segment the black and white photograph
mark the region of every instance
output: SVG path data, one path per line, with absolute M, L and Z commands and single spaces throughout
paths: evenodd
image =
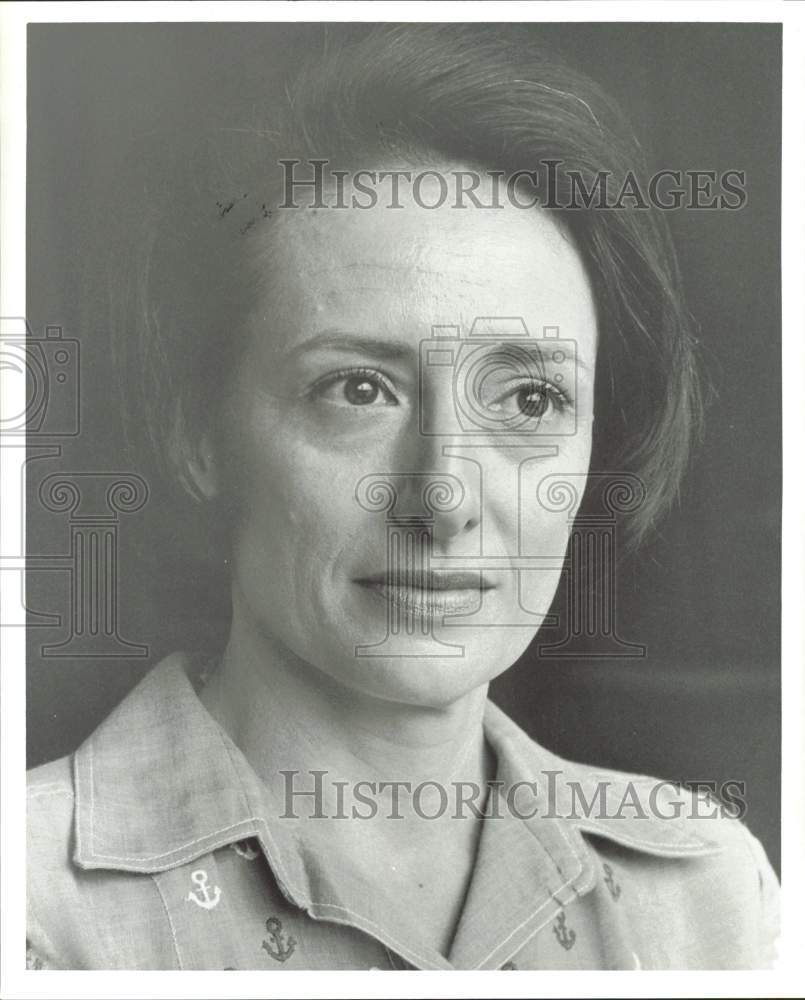
M 71 18 L 26 9 L 23 59 L 22 255 L 3 244 L 6 292 L 2 311 L 3 416 L 3 639 L 20 652 L 4 657 L 4 781 L 27 791 L 25 806 L 4 801 L 6 893 L 20 896 L 3 961 L 24 996 L 75 996 L 70 973 L 108 973 L 105 996 L 165 996 L 193 981 L 206 996 L 453 995 L 460 978 L 378 977 L 378 972 L 477 972 L 471 995 L 682 995 L 660 977 L 594 978 L 578 993 L 572 973 L 793 972 L 782 903 L 797 896 L 802 842 L 785 810 L 802 811 L 801 757 L 788 766 L 802 708 L 799 651 L 784 646 L 785 620 L 801 634 L 801 549 L 782 518 L 803 519 L 783 495 L 783 397 L 804 352 L 784 345 L 785 251 L 786 197 L 788 35 L 798 29 L 777 5 L 731 4 L 736 16 L 663 18 L 672 5 L 501 4 L 359 4 L 203 5 L 74 4 Z M 699 995 L 796 996 L 790 981 L 720 976 Z M 305 973 L 372 973 L 348 986 Z M 188 973 L 142 983 L 138 972 Z M 786 416 L 788 491 L 792 425 Z

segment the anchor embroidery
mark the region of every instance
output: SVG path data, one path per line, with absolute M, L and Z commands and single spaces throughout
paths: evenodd
M 268 940 L 262 941 L 262 948 L 275 960 L 281 962 L 287 961 L 295 950 L 297 942 L 293 937 L 287 935 L 282 929 L 282 924 L 279 918 L 271 917 L 266 920 L 266 929 L 268 933 Z
M 554 922 L 553 927 L 553 931 L 560 945 L 566 950 L 570 950 L 574 945 L 576 938 L 576 933 L 573 929 L 566 926 L 566 915 L 564 911 L 561 911 Z
M 616 900 L 620 897 L 622 890 L 620 885 L 615 882 L 613 870 L 611 866 L 607 863 L 603 863 L 603 868 L 605 875 L 604 881 L 608 888 L 613 899 Z
M 248 840 L 243 840 L 230 845 L 235 852 L 235 853 L 249 861 L 253 860 L 257 857 L 259 852 L 252 846 Z
M 221 895 L 221 889 L 216 885 L 212 887 L 212 892 L 210 892 L 208 876 L 206 870 L 196 870 L 191 875 L 191 879 L 198 888 L 195 892 L 191 891 L 187 896 L 185 901 L 192 901 L 200 907 L 208 910 L 213 908 L 218 905 Z

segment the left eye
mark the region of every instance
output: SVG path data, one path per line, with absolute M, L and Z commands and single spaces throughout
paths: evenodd
M 317 382 L 312 391 L 314 395 L 336 405 L 354 407 L 395 406 L 399 404 L 389 381 L 379 372 L 371 370 L 349 370 L 334 373 Z
M 560 390 L 548 383 L 530 383 L 519 387 L 489 404 L 489 410 L 502 413 L 507 412 L 513 417 L 524 417 L 541 420 L 555 412 L 561 412 L 567 405 L 566 397 Z

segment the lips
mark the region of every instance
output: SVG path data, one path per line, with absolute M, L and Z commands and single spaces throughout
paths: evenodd
M 406 614 L 421 617 L 434 617 L 471 611 L 479 607 L 484 592 L 495 588 L 494 584 L 478 572 L 399 571 L 381 574 L 356 580 L 357 584 L 369 590 Z

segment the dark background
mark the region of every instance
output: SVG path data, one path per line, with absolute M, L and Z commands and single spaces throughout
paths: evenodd
M 655 169 L 746 170 L 748 200 L 741 212 L 680 210 L 668 214 L 678 250 L 689 306 L 700 327 L 706 370 L 714 390 L 705 435 L 676 508 L 636 557 L 619 565 L 617 619 L 621 638 L 646 645 L 645 658 L 598 660 L 541 655 L 536 645 L 493 686 L 493 698 L 540 742 L 561 755 L 605 766 L 681 780 L 745 781 L 748 823 L 779 870 L 780 735 L 779 610 L 781 453 L 780 280 L 779 276 L 781 28 L 764 24 L 574 24 L 522 26 L 542 44 L 554 45 L 620 101 Z M 55 471 L 121 471 L 127 469 L 101 297 L 90 279 L 105 254 L 99 192 L 106 189 L 133 139 L 183 123 L 203 122 L 206 110 L 255 86 L 263 70 L 289 60 L 321 30 L 315 24 L 34 25 L 29 28 L 28 151 L 28 320 L 36 334 L 55 323 L 81 342 L 81 435 L 64 443 L 62 457 L 29 462 L 28 545 L 31 554 L 65 553 L 70 547 L 67 518 L 43 510 L 36 493 L 41 478 Z M 158 497 L 139 513 L 121 519 L 119 565 L 120 633 L 150 648 L 148 658 L 75 659 L 41 656 L 41 645 L 65 638 L 68 628 L 29 629 L 28 692 L 29 767 L 72 751 L 158 658 L 177 648 L 215 648 L 225 633 L 225 611 L 198 598 L 205 586 L 202 572 L 153 539 Z M 53 570 L 28 574 L 28 608 L 65 615 L 69 606 L 69 574 Z

